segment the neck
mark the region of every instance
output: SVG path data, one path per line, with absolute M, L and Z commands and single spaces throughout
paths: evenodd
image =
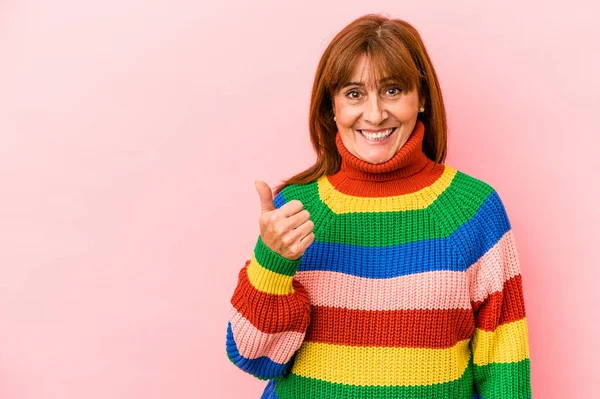
M 350 153 L 343 143 L 339 130 L 336 135 L 336 145 L 341 158 L 341 165 L 339 171 L 327 177 L 337 190 L 347 194 L 365 197 L 379 197 L 405 194 L 417 191 L 433 183 L 441 174 L 443 167 L 436 167 L 435 163 L 426 156 L 422 149 L 425 127 L 421 120 L 417 120 L 412 133 L 406 142 L 390 160 L 380 164 L 373 164 L 365 161 Z

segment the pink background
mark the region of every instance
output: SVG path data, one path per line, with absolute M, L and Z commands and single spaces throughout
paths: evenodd
M 225 355 L 225 337 L 230 298 L 240 269 L 252 252 L 258 233 L 259 202 L 253 181 L 266 180 L 272 187 L 314 162 L 307 130 L 309 96 L 318 59 L 333 36 L 353 19 L 368 12 L 384 12 L 411 22 L 420 30 L 439 75 L 449 114 L 449 164 L 495 186 L 507 207 L 519 246 L 529 327 L 534 398 L 591 398 L 598 394 L 598 337 L 600 213 L 598 205 L 600 70 L 598 8 L 593 2 L 503 1 L 249 1 L 225 2 L 114 0 L 93 3 L 70 0 L 4 0 L 0 5 L 0 393 L 2 399 L 207 398 L 259 398 L 265 383 L 235 368 Z

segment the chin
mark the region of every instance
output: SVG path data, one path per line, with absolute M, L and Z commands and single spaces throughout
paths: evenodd
M 384 163 L 390 160 L 393 156 L 369 155 L 364 154 L 366 155 L 362 156 L 358 156 L 360 158 L 366 162 L 373 164 L 379 164 Z

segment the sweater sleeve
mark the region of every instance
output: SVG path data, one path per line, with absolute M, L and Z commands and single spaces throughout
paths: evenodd
M 237 285 L 231 299 L 231 309 L 227 328 L 226 343 L 226 352 L 231 362 L 244 371 L 262 380 L 273 379 L 287 375 L 291 369 L 296 351 L 303 342 L 310 320 L 310 304 L 308 294 L 302 285 L 294 277 L 302 258 L 290 260 L 281 256 L 266 246 L 259 235 L 252 255 L 239 272 Z M 277 209 L 286 202 L 281 191 L 273 198 Z
M 520 266 L 514 235 L 504 206 L 496 191 L 492 191 L 472 219 L 474 227 L 474 250 L 471 255 L 474 261 L 469 268 L 471 303 L 475 320 L 475 331 L 470 343 L 473 362 L 474 383 L 477 394 L 474 398 L 489 399 L 531 399 L 529 347 L 527 324 Z

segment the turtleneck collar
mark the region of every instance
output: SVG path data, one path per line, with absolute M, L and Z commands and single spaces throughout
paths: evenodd
M 390 160 L 380 164 L 373 164 L 365 161 L 350 153 L 343 143 L 339 131 L 336 134 L 336 145 L 341 158 L 341 165 L 339 171 L 327 177 L 337 190 L 351 195 L 366 196 L 383 196 L 398 195 L 416 191 L 428 185 L 438 177 L 443 170 L 443 165 L 438 165 L 434 168 L 434 162 L 427 157 L 422 148 L 425 131 L 425 127 L 422 121 L 417 120 L 413 131 L 406 142 Z

